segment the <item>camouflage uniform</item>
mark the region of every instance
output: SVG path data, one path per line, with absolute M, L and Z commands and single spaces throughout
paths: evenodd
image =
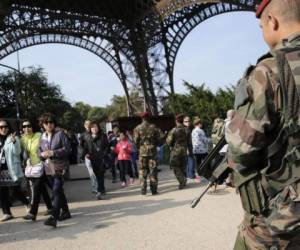
M 214 145 L 218 144 L 218 143 L 223 136 L 224 136 L 225 122 L 224 120 L 220 118 L 216 118 L 213 123 L 213 126 L 211 136 L 212 141 Z
M 300 186 L 299 181 L 288 186 L 274 196 L 269 196 L 264 181 L 264 174 L 261 170 L 268 166 L 273 167 L 278 161 L 281 165 L 283 155 L 288 151 L 288 146 L 281 145 L 279 157 L 276 161 L 271 161 L 268 157 L 270 141 L 272 142 L 280 130 L 282 105 L 280 83 L 280 76 L 277 61 L 274 56 L 276 51 L 283 48 L 300 46 L 300 33 L 290 37 L 272 51 L 271 55 L 263 56 L 255 67 L 249 68 L 244 79 L 240 81 L 236 89 L 236 94 L 235 105 L 236 113 L 226 129 L 226 139 L 229 145 L 228 152 L 228 162 L 234 173 L 234 182 L 240 194 L 245 214 L 243 221 L 239 228 L 239 231 L 234 250 L 251 249 L 300 249 L 300 237 L 291 233 L 282 234 L 273 232 L 275 228 L 281 228 L 283 231 L 291 225 L 290 222 L 298 222 L 297 226 L 299 229 L 300 217 Z M 297 84 L 300 84 L 300 72 L 299 68 L 295 68 L 293 72 L 295 76 Z M 289 203 L 283 204 L 286 200 L 292 203 L 292 207 L 288 207 Z M 300 66 L 300 60 L 296 65 Z M 272 220 L 272 216 L 278 219 Z M 292 179 L 289 176 L 286 180 Z M 299 102 L 297 108 L 299 112 Z
M 150 180 L 150 187 L 152 194 L 157 193 L 157 188 L 158 182 L 157 175 L 157 162 L 156 164 L 157 146 L 159 145 L 161 138 L 161 134 L 159 129 L 155 125 L 148 122 L 148 121 L 144 120 L 143 122 L 134 129 L 134 140 L 137 147 L 139 151 L 139 158 L 140 174 L 142 190 L 142 194 L 146 194 L 147 184 L 147 177 L 149 174 Z
M 176 177 L 179 183 L 179 189 L 183 188 L 186 184 L 186 162 L 187 156 L 188 136 L 187 131 L 185 127 L 181 124 L 179 125 L 178 125 L 170 131 L 166 140 L 166 143 L 170 146 L 171 150 L 170 155 L 170 166 L 173 170 Z

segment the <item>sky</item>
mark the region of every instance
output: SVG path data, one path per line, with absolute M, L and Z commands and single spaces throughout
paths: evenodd
M 186 93 L 182 83 L 185 80 L 196 85 L 204 83 L 213 91 L 231 85 L 235 85 L 244 72 L 247 66 L 254 64 L 259 57 L 268 51 L 268 49 L 264 42 L 258 22 L 253 13 L 241 12 L 220 15 L 209 19 L 197 26 L 187 37 L 184 41 L 180 49 L 175 63 L 174 80 L 176 93 Z M 119 80 L 113 71 L 102 59 L 83 49 L 67 45 L 48 44 L 46 45 L 40 45 L 24 49 L 19 51 L 21 68 L 25 68 L 33 66 L 44 68 L 50 82 L 58 84 L 67 100 L 72 103 L 82 101 L 93 106 L 105 106 L 109 104 L 113 95 L 124 95 L 123 89 Z M 1 60 L 0 62 L 17 68 L 17 55 L 15 53 Z M 5 72 L 5 69 L 0 67 L 0 72 Z

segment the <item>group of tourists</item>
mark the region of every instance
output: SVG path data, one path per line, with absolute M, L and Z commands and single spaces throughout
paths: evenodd
M 166 141 L 169 146 L 171 151 L 170 156 L 170 166 L 173 170 L 176 177 L 179 183 L 179 189 L 183 189 L 187 183 L 187 179 L 195 180 L 196 182 L 200 182 L 201 178 L 205 179 L 206 175 L 200 167 L 203 161 L 207 156 L 209 152 L 221 139 L 225 134 L 225 127 L 234 115 L 234 111 L 230 109 L 227 113 L 227 118 L 224 120 L 220 118 L 216 118 L 213 124 L 212 133 L 209 138 L 203 128 L 202 120 L 198 116 L 194 118 L 192 123 L 190 117 L 181 114 L 176 116 L 176 127 L 169 132 Z M 227 153 L 227 146 L 224 146 L 219 153 L 221 155 Z M 228 179 L 225 184 L 231 186 L 230 180 Z
M 226 164 L 233 176 L 234 184 L 240 196 L 245 215 L 240 227 L 234 248 L 235 250 L 258 249 L 279 249 L 292 250 L 300 249 L 300 172 L 299 168 L 300 144 L 300 107 L 300 0 L 261 0 L 258 5 L 256 15 L 259 19 L 265 41 L 272 51 L 259 59 L 257 65 L 248 68 L 245 75 L 238 83 L 234 105 L 235 111 L 228 112 L 228 120 L 216 130 L 223 134 L 228 144 L 222 151 L 226 156 Z M 166 142 L 170 148 L 170 165 L 179 183 L 179 189 L 183 189 L 187 183 L 187 177 L 195 179 L 195 162 L 198 176 L 202 174 L 198 167 L 208 152 L 209 140 L 203 130 L 201 120 L 197 116 L 193 121 L 193 129 L 189 117 L 182 115 L 176 115 L 176 127 L 169 132 L 166 138 L 156 126 L 149 121 L 149 113 L 145 112 L 141 115 L 143 122 L 134 129 L 133 134 L 111 132 L 107 137 L 95 122 L 86 122 L 86 133 L 82 135 L 83 156 L 91 177 L 92 188 L 99 200 L 105 193 L 104 177 L 106 156 L 113 162 L 112 173 L 115 182 L 117 162 L 122 186 L 127 186 L 126 174 L 130 175 L 128 183 L 132 183 L 137 171 L 134 147 L 138 153 L 139 173 L 141 184 L 141 195 L 147 195 L 147 178 L 150 178 L 150 190 L 153 196 L 158 194 L 157 147 Z M 0 198 L 3 215 L 2 222 L 13 218 L 10 208 L 11 200 L 9 189 L 14 193 L 14 197 L 22 202 L 26 209 L 25 220 L 36 220 L 41 195 L 46 203 L 48 218 L 44 225 L 55 227 L 58 220 L 71 218 L 63 188 L 63 177 L 67 164 L 70 146 L 65 134 L 56 127 L 57 123 L 53 115 L 46 113 L 41 116 L 40 123 L 43 133 L 33 131 L 32 121 L 26 120 L 22 122 L 23 135 L 20 139 L 11 129 L 7 120 L 0 120 L 0 153 L 1 167 Z M 22 190 L 22 181 L 24 177 L 22 166 L 25 167 L 25 175 L 29 181 L 32 190 L 30 200 Z M 51 190 L 51 197 L 47 192 Z
M 102 199 L 102 196 L 106 194 L 104 180 L 104 176 L 106 169 L 110 169 L 112 173 L 112 182 L 115 183 L 117 179 L 117 169 L 120 175 L 121 186 L 125 187 L 134 183 L 134 179 L 139 177 L 136 160 L 137 160 L 137 152 L 136 147 L 130 132 L 128 131 L 120 131 L 118 127 L 114 127 L 114 131 L 109 131 L 107 135 L 102 131 L 97 122 L 86 120 L 84 124 L 85 132 L 80 137 L 80 144 L 82 148 L 82 159 L 84 159 L 85 165 L 88 171 L 91 183 L 92 192 L 96 194 L 97 199 Z M 125 179 L 128 174 L 129 179 Z
M 18 198 L 25 206 L 27 214 L 23 218 L 26 220 L 36 221 L 40 200 L 42 196 L 47 208 L 45 215 L 51 215 L 45 220 L 44 224 L 49 226 L 56 227 L 58 220 L 63 220 L 71 218 L 71 215 L 68 206 L 63 187 L 64 182 L 63 177 L 68 165 L 68 160 L 70 149 L 70 144 L 64 132 L 56 127 L 57 123 L 53 114 L 45 113 L 39 118 L 39 124 L 42 129 L 42 133 L 34 130 L 34 124 L 31 120 L 24 119 L 21 124 L 22 135 L 20 139 L 12 130 L 8 121 L 3 119 L 0 120 L 0 152 L 1 159 L 0 198 L 3 215 L 2 221 L 6 221 L 13 218 L 10 208 L 11 202 L 11 197 Z M 25 193 L 27 181 L 30 183 L 30 197 L 27 197 Z M 13 196 L 10 196 L 9 190 L 13 190 Z M 50 197 L 48 190 L 52 191 Z
M 110 169 L 112 174 L 112 181 L 116 183 L 118 170 L 121 187 L 134 184 L 134 179 L 140 177 L 141 191 L 142 196 L 147 194 L 147 178 L 149 177 L 151 195 L 157 195 L 158 189 L 157 149 L 165 143 L 170 147 L 170 165 L 179 183 L 179 189 L 184 188 L 187 182 L 187 177 L 195 178 L 194 162 L 199 165 L 208 152 L 208 144 L 209 140 L 202 129 L 201 120 L 197 117 L 193 120 L 194 127 L 191 131 L 190 117 L 181 115 L 176 116 L 176 127 L 167 134 L 167 138 L 163 132 L 149 121 L 150 115 L 147 111 L 141 114 L 142 123 L 135 128 L 133 132 L 121 130 L 117 127 L 105 134 L 97 122 L 86 120 L 84 124 L 85 132 L 81 134 L 79 140 L 82 151 L 81 158 L 83 159 L 89 174 L 91 183 L 91 191 L 95 194 L 97 199 L 101 200 L 106 193 L 105 182 L 105 175 L 106 169 Z M 71 142 L 64 130 L 58 127 L 54 114 L 46 113 L 39 118 L 39 130 L 35 123 L 27 119 L 21 121 L 21 137 L 17 136 L 6 120 L 0 120 L 0 145 L 1 153 L 0 198 L 3 215 L 2 222 L 13 218 L 10 207 L 12 197 L 20 200 L 26 209 L 26 214 L 23 219 L 35 221 L 38 213 L 39 204 L 42 196 L 47 208 L 44 214 L 51 216 L 45 221 L 45 225 L 56 227 L 57 221 L 71 218 L 63 186 L 68 168 L 71 149 Z M 187 158 L 191 153 L 193 157 L 193 165 L 187 164 Z M 26 192 L 27 182 L 30 187 L 30 192 Z

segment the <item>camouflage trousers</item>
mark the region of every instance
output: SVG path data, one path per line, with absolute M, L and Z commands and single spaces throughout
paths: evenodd
M 254 250 L 252 249 L 259 250 L 296 250 L 300 249 L 300 237 L 296 236 L 288 238 L 280 238 L 276 236 L 272 236 L 269 231 L 264 221 L 264 217 L 253 216 L 250 223 L 249 216 L 245 215 L 245 217 L 242 223 L 239 227 L 239 231 L 235 243 L 234 250 Z
M 152 157 L 139 157 L 139 164 L 140 170 L 139 170 L 142 189 L 146 190 L 147 186 L 147 178 L 149 174 L 150 183 L 150 187 L 152 192 L 155 191 L 157 191 L 158 181 L 158 174 L 156 160 Z
M 186 156 L 181 156 L 177 155 L 179 156 L 172 156 L 170 160 L 170 168 L 173 169 L 175 177 L 176 177 L 180 185 L 185 185 L 186 181 Z

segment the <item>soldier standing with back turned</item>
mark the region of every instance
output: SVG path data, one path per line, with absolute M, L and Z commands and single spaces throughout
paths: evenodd
M 248 69 L 244 78 L 240 80 L 236 90 L 235 107 L 236 113 L 226 129 L 225 135 L 229 146 L 228 151 L 228 164 L 233 169 L 234 183 L 239 192 L 245 214 L 243 222 L 240 226 L 234 249 L 238 250 L 251 249 L 300 249 L 300 120 L 300 6 L 300 0 L 263 0 L 258 7 L 256 15 L 260 20 L 260 24 L 266 43 L 270 46 L 271 52 L 259 59 L 257 65 Z
M 158 175 L 156 159 L 157 151 L 157 146 L 159 145 L 161 138 L 161 134 L 159 129 L 153 124 L 149 123 L 149 119 L 150 115 L 147 111 L 141 114 L 142 122 L 141 124 L 137 126 L 134 130 L 134 140 L 139 152 L 139 158 L 141 186 L 141 194 L 146 196 L 147 190 L 147 177 L 149 174 L 150 182 L 150 188 L 152 195 L 157 195 L 158 178 L 157 180 Z
M 166 142 L 169 146 L 171 150 L 170 155 L 170 166 L 173 170 L 176 177 L 179 183 L 179 189 L 183 189 L 186 185 L 187 180 L 186 177 L 186 164 L 187 156 L 188 136 L 187 131 L 183 124 L 183 120 L 184 116 L 182 115 L 177 115 L 176 118 L 176 127 L 171 130 L 168 135 Z

